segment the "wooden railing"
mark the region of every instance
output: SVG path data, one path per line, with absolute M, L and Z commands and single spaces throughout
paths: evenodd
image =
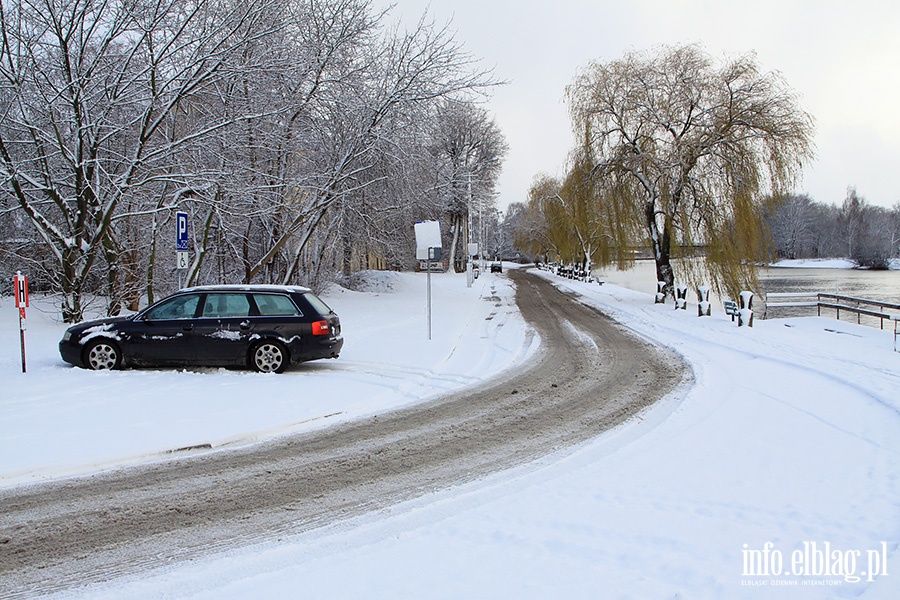
M 822 308 L 835 310 L 836 318 L 840 320 L 841 311 L 857 314 L 857 323 L 861 325 L 861 316 L 865 315 L 879 319 L 880 328 L 884 330 L 884 320 L 892 322 L 894 326 L 894 349 L 897 350 L 898 336 L 900 332 L 900 304 L 885 302 L 862 298 L 827 293 L 815 292 L 791 293 L 770 293 L 765 295 L 765 303 L 764 318 L 767 318 L 769 308 L 788 307 L 816 307 L 818 316 L 822 316 Z M 773 298 L 785 301 L 770 302 Z M 897 312 L 887 312 L 888 310 Z

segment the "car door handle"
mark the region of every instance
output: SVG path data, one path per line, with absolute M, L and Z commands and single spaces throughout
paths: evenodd
M 249 330 L 251 325 L 250 321 L 244 320 L 246 321 L 242 321 L 239 325 L 241 330 Z
M 193 324 L 186 324 L 182 326 L 183 331 L 189 332 L 193 330 L 194 326 Z

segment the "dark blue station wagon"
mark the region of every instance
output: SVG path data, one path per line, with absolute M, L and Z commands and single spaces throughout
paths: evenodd
M 339 318 L 327 305 L 307 288 L 296 286 L 236 285 L 232 286 L 200 286 L 181 290 L 133 315 L 83 322 L 69 327 L 59 345 L 62 360 L 74 365 L 91 369 L 115 369 L 127 366 L 173 366 L 250 367 L 261 372 L 282 372 L 289 364 L 325 358 L 337 358 L 343 345 Z

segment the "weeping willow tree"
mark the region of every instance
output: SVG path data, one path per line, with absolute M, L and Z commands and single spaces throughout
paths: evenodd
M 629 251 L 637 234 L 633 226 L 635 220 L 621 213 L 632 210 L 627 203 L 613 202 L 609 196 L 615 191 L 603 187 L 604 181 L 593 176 L 590 163 L 576 153 L 571 167 L 563 179 L 542 176 L 537 178 L 530 189 L 527 218 L 520 225 L 517 245 L 533 254 L 542 256 L 553 255 L 548 258 L 571 264 L 578 264 L 588 273 L 595 264 L 605 265 L 615 262 L 626 264 L 634 255 Z
M 719 66 L 698 46 L 663 47 L 654 54 L 633 52 L 616 61 L 592 63 L 567 90 L 573 127 L 583 141 L 578 153 L 591 164 L 591 179 L 599 181 L 603 200 L 619 207 L 607 210 L 612 217 L 638 219 L 656 262 L 657 281 L 665 282 L 665 293 L 672 295 L 675 277 L 673 260 L 686 248 L 706 247 L 706 261 L 678 261 L 679 277 L 694 282 L 707 275 L 717 292 L 732 295 L 756 283 L 755 262 L 765 258 L 768 246 L 761 217 L 765 197 L 790 190 L 796 183 L 804 162 L 813 158 L 813 118 L 800 108 L 796 95 L 778 74 L 761 72 L 753 55 L 739 56 Z

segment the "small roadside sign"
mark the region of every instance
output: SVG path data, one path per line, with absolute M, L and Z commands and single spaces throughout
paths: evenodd
M 28 278 L 17 271 L 13 281 L 16 306 L 19 310 L 20 341 L 22 372 L 26 373 L 26 354 L 25 341 L 26 319 L 26 309 L 29 305 L 28 282 Z
M 14 278 L 14 283 L 16 307 L 21 310 L 29 306 L 28 287 L 28 277 L 23 275 L 18 270 Z
M 176 212 L 176 251 L 181 252 L 187 252 L 189 249 L 189 221 L 187 213 L 179 211 L 180 212 Z
M 428 340 L 432 339 L 431 285 L 431 262 L 441 258 L 441 238 L 440 223 L 436 221 L 417 222 L 414 226 L 416 245 L 417 260 L 426 260 L 426 309 L 427 331 Z
M 189 252 L 189 215 L 185 212 L 179 211 L 175 213 L 176 219 L 176 270 L 178 274 L 178 286 L 180 290 L 183 286 L 183 278 L 190 265 Z
M 415 231 L 417 254 L 416 258 L 419 260 L 429 260 L 429 248 L 442 248 L 441 240 L 440 223 L 436 221 L 417 222 L 414 227 Z

